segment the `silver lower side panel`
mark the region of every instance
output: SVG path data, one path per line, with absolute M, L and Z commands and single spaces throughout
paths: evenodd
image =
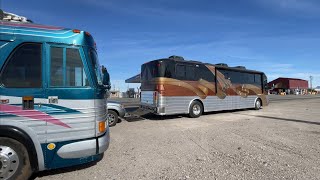
M 219 97 L 215 96 L 210 96 L 205 99 L 200 99 L 199 97 L 195 96 L 172 96 L 168 97 L 160 96 L 159 99 L 158 107 L 161 108 L 165 107 L 163 108 L 165 109 L 161 112 L 156 114 L 166 115 L 175 114 L 185 114 L 189 113 L 189 108 L 192 102 L 192 101 L 197 99 L 201 101 L 203 101 L 202 102 L 204 106 L 204 112 L 217 111 L 226 110 L 241 109 L 250 108 L 254 108 L 254 104 L 258 96 L 249 96 L 245 98 L 244 98 L 240 96 L 228 96 L 224 99 L 220 99 Z

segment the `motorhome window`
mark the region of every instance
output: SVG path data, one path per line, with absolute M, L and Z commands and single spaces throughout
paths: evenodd
M 254 84 L 255 84 L 259 86 L 262 84 L 261 79 L 261 74 L 255 74 L 254 77 L 255 75 Z
M 66 51 L 66 86 L 77 86 L 75 87 L 84 86 L 88 86 L 88 81 L 86 77 L 86 75 L 84 71 L 84 67 L 81 59 L 80 54 L 78 49 L 67 48 Z
M 254 81 L 255 75 L 250 73 L 249 74 L 248 72 L 246 76 L 247 78 L 247 84 L 254 84 L 255 80 Z
M 202 79 L 205 80 L 209 82 L 215 82 L 215 77 L 213 73 L 204 65 L 201 64 L 197 66 L 200 66 L 197 68 L 197 72 L 195 76 L 196 76 L 200 77 L 196 80 Z
M 268 88 L 268 83 L 267 78 L 265 74 L 263 74 L 262 78 L 263 76 L 263 85 L 264 89 L 263 87 L 264 91 L 267 91 L 269 87 Z
M 231 80 L 230 71 L 226 70 L 218 70 L 222 75 L 223 73 L 224 79 L 228 79 Z
M 42 86 L 42 73 L 41 56 L 42 58 L 41 44 L 26 43 L 22 45 L 15 50 L 11 56 L 7 59 L 7 63 L 1 73 L 1 85 L 8 88 L 38 88 Z
M 243 78 L 245 78 L 240 72 L 225 70 L 224 69 L 223 73 L 225 76 L 225 78 L 230 80 L 232 82 L 230 83 L 237 84 L 241 84 L 243 80 Z
M 225 78 L 230 80 L 233 84 L 250 84 L 254 85 L 261 86 L 261 74 L 255 74 L 247 72 L 243 72 L 228 70 L 219 70 L 225 77 Z
M 244 84 L 246 83 L 247 75 L 249 75 L 249 74 L 241 72 L 235 71 L 230 71 L 230 79 L 232 83 L 237 84 Z
M 149 69 L 145 63 L 142 67 L 142 78 L 141 76 L 142 80 L 150 80 L 151 78 L 151 72 L 150 74 Z
M 51 86 L 63 86 L 63 72 L 64 74 L 63 67 L 63 48 L 57 47 L 51 47 L 51 76 L 50 74 L 51 80 Z
M 153 78 L 157 77 L 161 77 L 160 74 L 159 70 L 159 66 L 161 66 L 161 64 L 160 64 L 156 61 L 154 62 L 150 62 L 146 64 L 142 65 L 142 80 L 151 80 Z
M 164 77 L 168 78 L 172 78 L 172 70 L 168 67 L 166 67 L 164 73 Z
M 188 66 L 187 64 L 186 69 L 186 80 L 191 81 L 197 81 L 199 79 L 197 75 L 196 76 L 195 66 Z
M 176 73 L 177 79 L 181 80 L 185 80 L 186 70 L 185 69 L 185 65 L 178 65 L 180 64 L 176 65 Z

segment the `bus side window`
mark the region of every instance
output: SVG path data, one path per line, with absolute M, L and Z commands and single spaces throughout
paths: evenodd
M 83 63 L 78 49 L 68 48 L 67 47 L 66 54 L 66 86 L 73 86 L 77 87 L 84 86 L 88 86 L 88 82 L 84 69 Z
M 50 85 L 52 86 L 65 87 L 78 87 L 89 86 L 88 80 L 86 75 L 84 69 L 83 63 L 79 52 L 79 49 L 69 48 L 55 47 L 51 47 L 51 81 Z M 63 65 L 64 63 L 64 59 L 66 60 L 65 65 L 66 63 L 65 69 Z M 66 51 L 63 50 L 66 49 Z
M 51 86 L 61 86 L 65 85 L 63 83 L 63 48 L 57 47 L 51 47 L 51 76 L 50 74 L 51 80 Z
M 3 86 L 9 88 L 40 88 L 42 85 L 42 71 L 41 58 L 42 54 L 41 49 L 41 44 L 30 43 L 26 43 L 17 48 L 9 57 L 6 62 L 5 66 L 2 71 L 0 79 Z

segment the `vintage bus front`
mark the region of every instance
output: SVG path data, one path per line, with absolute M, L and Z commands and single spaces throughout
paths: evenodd
M 107 122 L 106 102 L 105 98 L 106 88 L 103 82 L 101 69 L 99 63 L 94 40 L 90 34 L 83 31 L 25 23 L 0 22 L 0 63 L 1 69 L 0 78 L 0 179 L 18 179 L 22 177 L 26 178 L 33 172 L 82 164 L 99 159 L 104 151 L 108 150 L 109 142 L 109 130 Z

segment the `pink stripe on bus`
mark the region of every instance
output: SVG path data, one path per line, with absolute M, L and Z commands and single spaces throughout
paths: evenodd
M 3 25 L 17 27 L 33 28 L 48 30 L 61 30 L 65 28 L 51 26 L 41 25 L 34 24 L 30 23 L 23 24 L 19 24 L 7 22 L 1 22 L 0 25 Z
M 47 114 L 40 111 L 34 110 L 23 110 L 22 107 L 10 105 L 0 104 L 0 112 L 14 115 L 22 117 L 27 117 L 27 118 L 39 120 L 51 123 L 57 125 L 62 126 L 67 128 L 71 128 L 70 126 L 55 118 Z

